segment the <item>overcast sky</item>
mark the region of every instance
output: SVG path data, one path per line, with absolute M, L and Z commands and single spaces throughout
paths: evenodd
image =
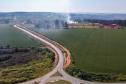
M 30 11 L 43 12 L 43 11 L 50 12 L 78 12 L 85 13 L 89 12 L 94 13 L 126 13 L 126 0 L 0 0 L 0 12 L 12 12 L 21 11 L 25 11 L 32 12 Z

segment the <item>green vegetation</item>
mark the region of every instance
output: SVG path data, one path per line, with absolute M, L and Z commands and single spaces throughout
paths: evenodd
M 54 60 L 54 54 L 47 49 L 43 48 L 38 48 L 36 47 L 40 46 L 40 42 L 38 42 L 33 39 L 17 29 L 7 24 L 0 24 L 0 84 L 13 84 L 25 81 L 39 77 L 49 72 L 53 68 L 52 63 Z
M 40 44 L 40 43 L 30 38 L 24 34 L 19 32 L 22 32 L 18 30 L 15 30 L 17 29 L 9 25 L 5 24 L 4 25 L 0 24 L 0 46 L 4 46 L 9 45 L 12 47 L 26 47 L 39 46 Z
M 77 75 L 81 73 L 76 74 L 77 71 L 76 70 L 77 69 L 81 70 L 81 72 L 85 72 L 89 74 L 91 79 L 90 80 L 98 81 L 102 80 L 98 78 L 102 78 L 101 76 L 105 76 L 110 78 L 105 79 L 105 81 L 112 81 L 111 78 L 114 81 L 126 81 L 126 51 L 125 53 L 126 47 L 126 31 L 125 29 L 115 30 L 96 29 L 72 29 L 68 30 L 66 29 L 60 30 L 60 29 L 58 30 L 44 30 L 41 32 L 50 38 L 60 43 L 70 50 L 72 54 L 73 63 L 75 67 L 69 67 L 73 69 L 73 70 L 75 69 L 75 72 L 73 71 L 69 71 L 67 72 L 71 72 L 75 73 L 78 78 L 79 76 Z M 95 79 L 90 76 L 94 77 L 98 75 L 102 75 Z M 68 70 L 70 70 L 69 68 Z M 83 80 L 83 77 L 82 78 Z
M 43 48 L 45 49 L 39 48 L 36 48 L 32 49 L 27 49 L 27 51 L 26 51 L 19 49 L 21 50 L 20 52 L 18 48 L 18 50 L 11 54 L 8 55 L 11 56 L 12 57 L 0 61 L 0 84 L 13 84 L 25 81 L 39 77 L 47 73 L 51 70 L 53 66 L 52 65 L 53 60 L 51 59 L 54 59 L 54 53 L 53 53 L 47 49 Z M 9 54 L 0 54 L 0 58 L 7 55 Z
M 63 80 L 61 80 L 56 82 L 50 82 L 46 84 L 72 84 L 68 82 Z

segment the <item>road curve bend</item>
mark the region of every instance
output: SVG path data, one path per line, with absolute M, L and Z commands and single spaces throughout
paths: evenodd
M 72 83 L 73 84 L 126 84 L 126 83 L 103 83 L 91 82 L 83 80 L 81 80 L 77 78 L 71 76 L 65 72 L 63 68 L 64 68 L 65 57 L 64 54 L 60 48 L 52 43 L 53 42 L 51 39 L 52 42 L 49 41 L 47 37 L 46 39 L 44 36 L 33 31 L 19 25 L 14 25 L 14 27 L 18 29 L 23 32 L 24 32 L 28 35 L 29 35 L 37 40 L 38 40 L 45 44 L 49 46 L 56 51 L 57 55 L 58 55 L 59 59 L 57 66 L 50 72 L 44 76 L 43 76 L 39 78 L 33 79 L 33 80 L 21 83 L 19 84 L 34 84 L 35 82 L 39 82 L 39 84 L 46 84 L 48 80 L 52 78 L 53 79 L 54 74 L 58 72 L 59 73 L 63 76 L 56 78 L 59 79 L 60 79 L 68 81 Z
M 48 79 L 52 77 L 55 73 L 59 72 L 63 77 L 63 79 L 68 81 L 72 83 L 73 84 L 79 84 L 81 83 L 77 83 L 81 80 L 78 81 L 78 78 L 76 81 L 75 78 L 69 75 L 63 70 L 64 60 L 64 55 L 60 49 L 56 46 L 44 39 L 45 38 L 39 37 L 41 36 L 37 34 L 36 36 L 36 33 L 30 30 L 27 30 L 23 27 L 17 26 L 19 25 L 14 25 L 14 27 L 22 31 L 36 39 L 42 42 L 43 43 L 44 43 L 54 49 L 57 53 L 59 57 L 59 61 L 56 67 L 50 72 L 44 76 L 39 78 L 37 78 L 37 79 L 22 83 L 23 84 L 32 84 L 36 81 L 40 81 L 40 84 L 45 84 Z

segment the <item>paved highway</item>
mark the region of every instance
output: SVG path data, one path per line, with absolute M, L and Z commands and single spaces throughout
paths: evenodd
M 24 27 L 22 27 L 18 25 L 14 25 L 14 27 L 24 32 L 28 35 L 29 35 L 45 44 L 49 46 L 56 51 L 57 55 L 58 55 L 59 59 L 57 66 L 50 72 L 44 76 L 33 80 L 22 83 L 19 84 L 34 84 L 35 82 L 39 82 L 39 84 L 46 84 L 47 82 L 59 80 L 65 80 L 71 82 L 73 84 L 109 84 L 107 83 L 98 83 L 92 82 L 81 80 L 77 78 L 71 76 L 65 72 L 63 68 L 64 66 L 65 59 L 64 56 L 65 58 L 64 54 L 60 48 L 52 43 L 54 41 L 50 42 L 52 40 L 47 40 L 49 39 L 44 36 L 28 29 Z M 126 84 L 126 83 L 108 83 L 111 84 Z M 59 76 L 55 76 L 53 75 L 57 73 L 57 72 L 61 75 Z

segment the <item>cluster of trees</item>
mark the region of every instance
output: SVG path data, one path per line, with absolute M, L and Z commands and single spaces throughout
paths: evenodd
M 3 55 L 5 56 L 0 56 L 0 62 L 8 60 L 13 56 L 11 55 Z
M 46 57 L 52 61 L 52 64 L 55 60 L 55 54 L 53 52 L 46 48 L 44 48 L 42 52 L 42 55 L 45 55 L 46 53 Z
M 0 19 L 0 24 L 9 24 L 11 20 L 9 19 Z
M 108 24 L 117 24 L 121 26 L 126 26 L 126 20 L 87 20 L 87 22 L 95 23 Z
M 14 48 L 6 47 L 7 48 L 3 47 L 0 47 L 0 55 L 7 54 L 12 54 L 18 52 L 27 52 L 31 50 L 28 48 L 16 48 L 18 47 Z
M 52 62 L 51 58 L 54 57 L 53 52 L 50 51 L 46 48 L 39 47 L 41 48 L 36 47 L 32 47 L 31 49 L 30 47 L 30 52 L 24 53 L 20 53 L 13 55 L 13 57 L 9 60 L 8 60 L 5 62 L 0 62 L 0 67 L 1 69 L 0 74 L 1 72 L 0 79 L 0 84 L 15 84 L 25 81 L 33 79 L 41 76 L 45 74 L 51 70 L 52 68 Z M 8 66 L 13 66 L 12 65 L 14 66 L 12 67 L 4 68 Z M 37 84 L 37 83 L 38 82 L 34 83 Z
M 46 55 L 46 58 L 50 59 L 52 62 L 52 64 L 55 60 L 55 58 L 54 53 L 46 48 L 42 47 L 38 47 L 24 48 L 16 48 L 18 47 L 14 48 L 10 48 L 9 45 L 8 46 L 0 48 L 0 62 L 6 61 L 10 59 L 12 59 L 8 62 L 11 62 L 8 64 L 12 64 L 12 65 L 17 63 L 21 63 L 22 64 L 26 63 L 31 60 L 34 59 L 38 60 L 42 58 L 43 60 L 43 56 Z M 40 52 L 42 56 L 39 55 Z M 2 65 L 1 63 L 0 67 Z M 15 61 L 12 61 L 13 60 Z
M 9 49 L 10 47 L 10 45 L 5 45 L 7 46 L 0 45 L 0 49 Z
M 42 51 L 47 49 L 45 48 L 43 48 L 39 47 L 41 48 L 37 47 L 39 48 L 34 47 L 28 48 L 23 48 L 13 47 L 13 48 L 9 46 L 11 45 L 8 45 L 4 46 L 0 45 L 0 55 L 5 54 L 11 54 L 19 52 L 25 52 L 23 53 L 28 52 L 31 50 L 33 50 L 37 52 L 42 52 Z
M 92 19 L 86 19 L 82 20 L 80 19 L 76 19 L 74 20 L 80 23 L 84 23 L 87 22 L 91 23 L 95 23 L 108 24 L 117 24 L 121 26 L 126 26 L 126 20 L 104 20 Z
M 56 20 L 55 19 L 55 24 L 56 28 L 67 28 L 68 26 L 67 22 L 66 21 Z
M 12 48 L 8 45 L 5 46 L 0 46 L 0 62 L 1 62 L 11 59 L 13 57 L 14 57 L 15 54 L 20 52 L 20 53 L 24 54 L 22 55 L 26 57 L 24 58 L 28 57 L 26 55 L 28 55 L 28 52 L 30 55 L 30 51 L 34 51 L 36 53 L 44 51 L 43 50 L 43 48 L 32 48 L 34 47 L 28 48 L 16 48 L 18 47 Z M 22 61 L 24 61 L 23 59 Z M 26 53 L 27 54 L 25 54 L 25 53 Z M 17 55 L 17 57 L 18 57 L 18 56 Z M 20 62 L 21 62 L 21 61 L 20 60 Z M 11 63 L 10 62 L 10 64 L 11 64 Z
M 40 28 L 49 29 L 54 28 L 52 29 L 57 29 L 66 28 L 67 21 L 66 23 L 65 21 L 56 19 L 56 20 L 49 21 L 45 20 L 47 21 L 43 21 L 36 23 L 31 23 L 34 24 L 36 28 Z
M 10 48 L 10 46 L 8 45 L 6 46 L 0 46 L 0 61 L 1 63 L 10 59 L 18 52 L 24 52 L 22 53 L 28 52 L 31 50 L 27 48 Z M 10 64 L 11 64 L 11 63 L 10 62 Z M 0 64 L 0 66 L 1 66 L 1 65 Z
M 83 71 L 80 69 L 76 67 L 71 65 L 67 70 L 68 73 L 75 77 L 77 77 L 83 80 L 93 81 L 106 82 L 113 82 L 126 81 L 126 76 L 122 75 L 113 74 L 107 73 L 109 74 L 105 73 L 106 74 L 102 73 L 101 74 L 99 73 L 100 74 L 94 73 L 92 73 Z

